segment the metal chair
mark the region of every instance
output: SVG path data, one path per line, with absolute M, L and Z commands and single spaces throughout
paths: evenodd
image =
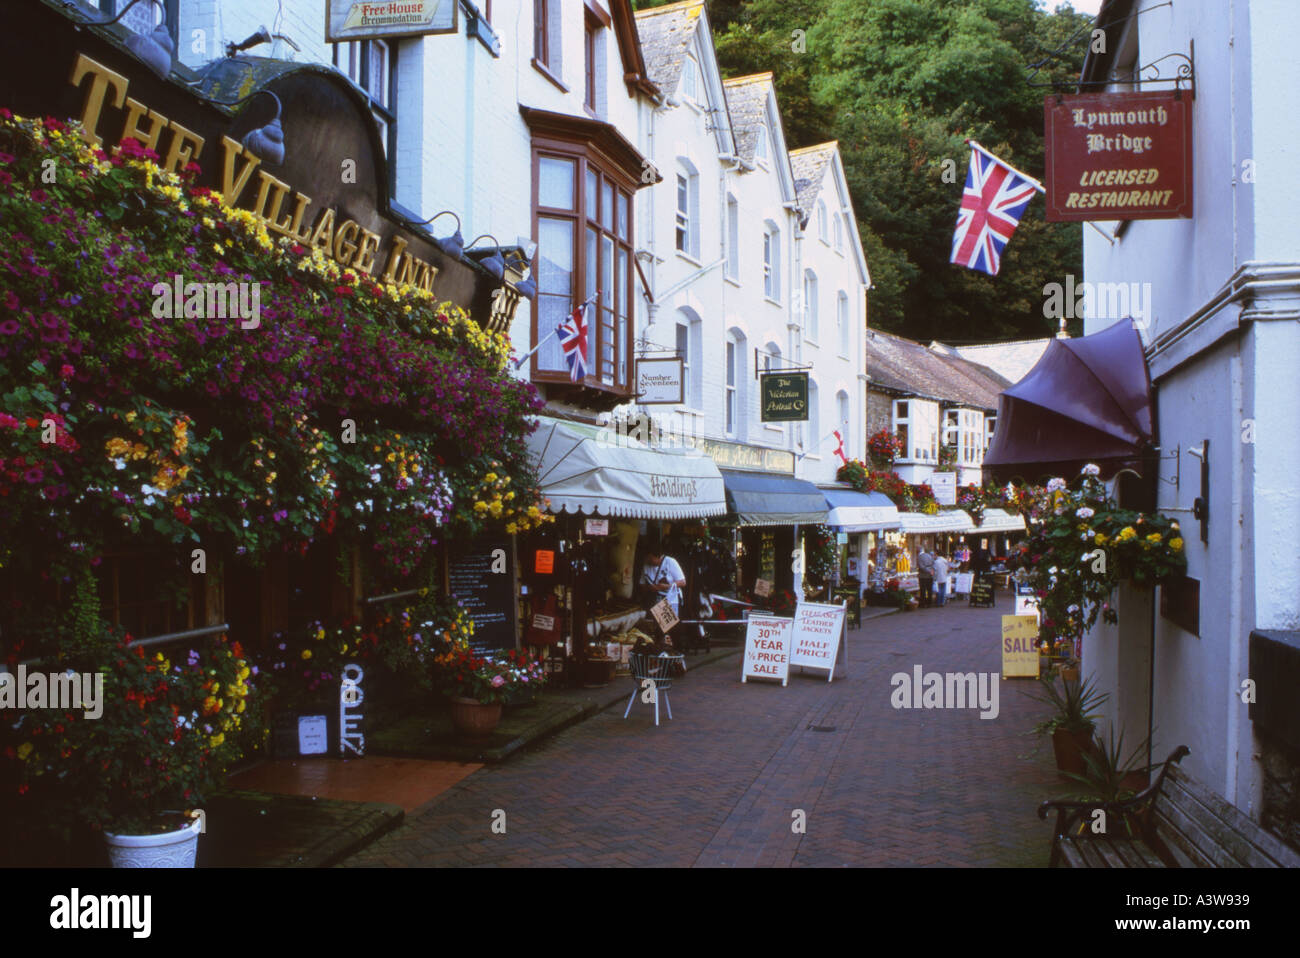
M 629 653 L 629 666 L 635 687 L 628 703 L 624 718 L 628 717 L 631 708 L 639 695 L 646 691 L 652 691 L 651 699 L 655 710 L 655 725 L 659 726 L 659 701 L 662 696 L 667 712 L 668 720 L 672 719 L 671 707 L 667 692 L 673 686 L 673 667 L 684 667 L 685 655 L 664 653 L 656 655 L 642 653 Z M 650 686 L 644 685 L 647 681 L 652 682 Z

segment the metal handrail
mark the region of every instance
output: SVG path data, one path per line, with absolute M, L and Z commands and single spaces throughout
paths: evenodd
M 423 590 L 419 588 L 370 597 L 364 599 L 363 603 L 367 605 L 390 601 L 411 596 L 418 595 Z
M 195 638 L 199 638 L 228 631 L 230 627 L 227 622 L 219 625 L 175 632 L 134 640 L 127 644 L 127 648 L 145 648 L 169 644 Z M 24 666 L 41 666 L 45 663 L 40 659 L 23 660 L 16 664 Z

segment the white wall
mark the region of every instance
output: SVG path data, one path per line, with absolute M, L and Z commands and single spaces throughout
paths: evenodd
M 1300 238 L 1294 229 L 1300 201 L 1291 176 L 1300 124 L 1294 111 L 1294 38 L 1300 28 L 1300 6 L 1288 0 L 1229 0 L 1213 4 L 1175 4 L 1139 16 L 1141 63 L 1195 46 L 1196 94 L 1193 111 L 1194 219 L 1136 221 L 1113 247 L 1089 229 L 1084 230 L 1086 280 L 1152 283 L 1154 323 L 1144 334 L 1157 395 L 1159 441 L 1164 457 L 1179 455 L 1182 483 L 1159 482 L 1158 510 L 1182 522 L 1190 575 L 1200 580 L 1200 637 L 1191 636 L 1157 615 L 1154 664 L 1156 758 L 1183 743 L 1193 751 L 1183 765 L 1246 812 L 1257 812 L 1260 789 L 1251 725 L 1238 693 L 1248 673 L 1248 638 L 1252 628 L 1300 628 L 1300 551 L 1296 542 L 1300 527 L 1300 439 L 1294 427 L 1294 410 L 1300 399 L 1300 327 Z M 1099 667 L 1129 700 L 1146 685 L 1137 668 L 1115 671 L 1114 629 L 1098 630 L 1085 642 L 1085 670 Z M 1186 450 L 1210 440 L 1209 542 L 1203 544 L 1189 509 L 1200 491 L 1199 464 Z M 1149 608 L 1121 600 L 1121 641 L 1150 639 Z M 1261 278 L 1270 282 L 1252 297 L 1231 295 L 1234 273 L 1239 283 Z M 1172 481 L 1177 466 L 1165 460 L 1160 476 Z M 1095 332 L 1110 322 L 1089 319 L 1085 330 Z M 1126 709 L 1126 722 L 1136 722 L 1140 708 Z M 1254 443 L 1243 441 L 1248 425 L 1254 429 Z

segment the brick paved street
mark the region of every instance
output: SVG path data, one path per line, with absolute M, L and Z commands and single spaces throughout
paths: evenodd
M 625 722 L 621 704 L 500 765 L 482 768 L 407 818 L 405 824 L 345 863 L 366 866 L 1045 866 L 1051 828 L 1034 815 L 1038 801 L 1068 790 L 1054 770 L 1050 742 L 1023 734 L 1046 710 L 1026 697 L 1029 680 L 1000 681 L 997 719 L 980 720 L 978 710 L 892 709 L 890 675 L 920 666 L 938 672 L 998 672 L 998 628 L 1010 605 L 1004 592 L 994 610 L 971 610 L 964 603 L 870 620 L 850 635 L 848 677 L 831 682 L 794 672 L 786 689 L 775 683 L 741 683 L 738 655 L 694 672 L 670 693 L 675 719 L 655 729 L 649 707 L 638 704 Z M 492 815 L 498 808 L 506 814 L 506 834 L 492 834 Z M 806 812 L 806 834 L 792 833 L 792 812 Z

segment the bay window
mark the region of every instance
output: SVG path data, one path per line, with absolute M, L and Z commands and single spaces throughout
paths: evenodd
M 534 212 L 538 254 L 537 280 L 538 288 L 533 344 L 546 339 L 532 362 L 535 381 L 567 382 L 568 365 L 556 336 L 547 339 L 581 302 L 594 298 L 588 337 L 587 374 L 583 383 L 625 393 L 630 389 L 630 364 L 634 289 L 632 183 L 603 165 L 595 155 L 580 145 L 548 142 L 534 146 Z
M 905 442 L 902 461 L 921 463 L 937 463 L 939 448 L 939 407 L 937 402 L 913 398 L 906 400 L 896 400 L 893 405 L 893 429 Z

